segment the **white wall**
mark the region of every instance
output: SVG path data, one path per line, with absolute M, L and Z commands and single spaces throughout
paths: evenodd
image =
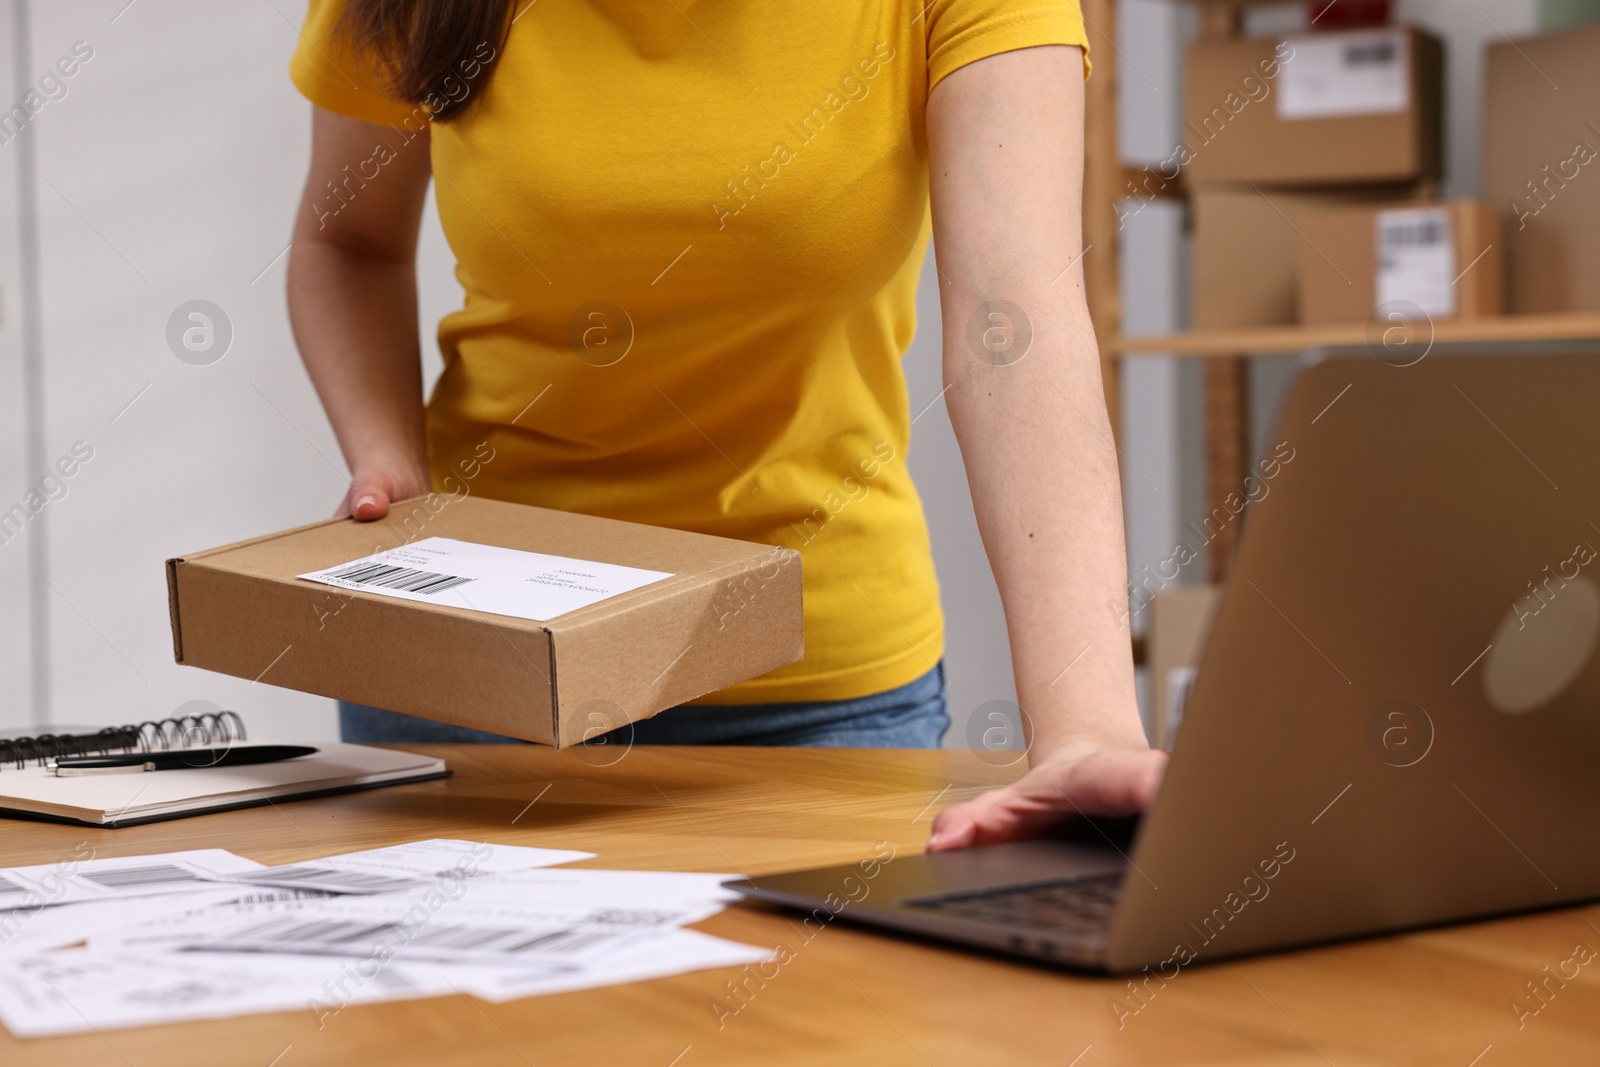
M 42 408 L 27 412 L 44 450 L 25 474 L 85 440 L 95 453 L 21 540 L 0 548 L 0 556 L 16 553 L 24 540 L 48 534 L 49 570 L 30 575 L 44 609 L 24 617 L 8 612 L 3 643 L 46 650 L 48 690 L 0 703 L 0 722 L 118 722 L 164 715 L 186 700 L 202 696 L 245 711 L 260 733 L 330 737 L 329 702 L 174 665 L 161 561 L 172 555 L 323 517 L 333 509 L 344 480 L 336 448 L 293 351 L 284 310 L 282 253 L 307 155 L 306 109 L 284 77 L 300 10 L 281 13 L 270 4 L 222 5 L 193 0 L 98 0 L 67 5 L 34 3 L 27 75 L 33 79 L 80 40 L 94 53 L 18 140 L 2 148 L 8 192 L 15 195 L 17 147 L 29 137 L 36 152 L 44 380 Z M 191 366 L 174 357 L 165 340 L 167 318 L 179 304 L 196 297 L 220 304 L 233 326 L 232 348 L 213 366 Z M 18 356 L 11 314 L 3 334 L 5 374 Z
M 221 5 L 197 0 L 84 0 L 69 4 L 0 0 L 0 108 L 9 108 L 53 61 L 83 40 L 95 53 L 18 140 L 0 146 L 0 510 L 22 499 L 30 483 L 79 439 L 90 443 L 95 455 L 20 538 L 0 546 L 0 728 L 39 722 L 113 722 L 166 714 L 185 700 L 205 697 L 248 712 L 259 732 L 327 738 L 334 728 L 329 701 L 173 665 L 161 561 L 166 557 L 322 517 L 333 509 L 345 480 L 340 456 L 292 346 L 283 300 L 283 251 L 307 156 L 307 106 L 289 85 L 285 70 L 303 8 L 296 0 Z M 965 744 L 965 719 L 986 700 L 1015 699 L 1004 627 L 943 402 L 917 421 L 910 461 L 928 506 L 948 621 L 954 745 Z M 1142 360 L 1130 366 L 1123 393 L 1130 556 L 1135 568 L 1166 555 L 1186 519 L 1201 513 L 1197 366 L 1186 360 Z M 1120 0 L 1124 150 L 1129 161 L 1161 159 L 1177 138 L 1180 46 L 1193 27 L 1192 9 L 1166 0 Z M 1440 29 L 1450 41 L 1450 188 L 1475 189 L 1480 52 L 1485 41 L 1532 31 L 1535 0 L 1400 0 L 1401 15 Z M 1142 211 L 1124 237 L 1125 308 L 1130 329 L 1168 329 L 1186 320 L 1186 247 L 1181 213 L 1166 205 Z M 235 331 L 230 351 L 212 366 L 190 366 L 168 351 L 165 323 L 177 305 L 200 297 L 223 307 Z M 30 188 L 38 195 L 41 404 L 31 404 L 25 387 L 22 202 Z M 921 329 L 905 365 L 917 408 L 938 395 L 939 320 L 930 270 L 918 298 Z M 436 220 L 425 226 L 421 270 L 423 333 L 460 298 Z M 32 27 L 18 58 L 15 17 L 24 2 Z M 1276 401 L 1276 386 L 1257 397 L 1262 420 Z M 429 377 L 439 364 L 429 342 Z M 48 568 L 30 565 L 46 549 Z
M 18 202 L 19 168 L 27 163 L 15 144 L 0 147 L 0 513 L 22 499 L 34 460 L 30 446 L 31 419 L 26 418 L 28 371 L 25 367 L 21 286 L 22 213 Z M 29 639 L 31 575 L 37 566 L 32 554 L 42 549 L 44 541 L 23 537 L 0 544 L 0 724 L 28 720 L 33 703 L 33 643 Z M 21 46 L 13 10 L 0 11 L 0 92 L 8 103 L 16 96 L 17 52 Z
M 0 727 L 39 722 L 112 722 L 165 714 L 184 701 L 201 696 L 247 712 L 260 731 L 325 738 L 334 731 L 329 701 L 173 665 L 166 613 L 163 558 L 322 517 L 334 507 L 345 477 L 338 451 L 294 352 L 284 309 L 282 252 L 307 156 L 307 107 L 286 80 L 299 4 L 214 5 L 195 0 L 110 0 L 49 7 L 33 0 L 30 72 L 84 40 L 96 53 L 27 131 L 38 153 L 46 403 L 28 420 L 5 418 L 0 433 L 0 501 L 21 498 L 25 428 L 35 426 L 50 460 L 83 438 L 96 452 L 59 501 L 13 545 L 0 547 L 0 683 Z M 986 700 L 1014 698 L 1005 630 L 944 405 L 938 401 L 917 421 L 910 461 L 926 499 L 948 612 L 954 744 L 964 744 L 965 717 Z M 165 345 L 166 319 L 179 304 L 198 297 L 221 305 L 234 326 L 233 346 L 218 363 L 197 368 L 178 361 Z M 940 393 L 937 298 L 930 269 L 919 297 L 921 331 L 905 364 L 918 410 Z M 430 204 L 420 266 L 424 336 L 460 296 Z M 0 322 L 0 402 L 19 408 L 20 327 L 10 309 Z M 51 563 L 31 584 L 45 594 L 41 618 L 27 610 L 24 543 L 47 531 Z M 29 657 L 47 646 L 47 700 L 31 696 Z M 14 157 L 0 180 L 0 196 L 13 196 L 18 184 Z M 15 294 L 15 270 L 0 258 L 0 292 Z M 16 227 L 15 205 L 0 201 L 0 226 Z M 438 372 L 437 353 L 428 342 L 428 377 Z
M 1204 511 L 1201 425 L 1199 419 L 1200 367 L 1191 360 L 1143 356 L 1124 363 L 1122 409 L 1124 466 L 1123 481 L 1131 571 L 1164 560 L 1184 535 L 1184 521 Z M 1170 157 L 1180 138 L 1183 48 L 1196 23 L 1192 6 L 1162 0 L 1121 0 L 1118 9 L 1121 52 L 1119 130 L 1123 159 L 1130 164 L 1152 164 Z M 1188 319 L 1188 242 L 1184 210 L 1179 202 L 1166 200 L 1127 213 L 1122 250 L 1123 327 L 1129 332 L 1154 333 L 1181 329 Z M 1134 629 L 1144 629 L 1146 612 L 1140 607 L 1133 616 Z M 1203 580 L 1203 562 L 1196 561 L 1187 580 Z
M 50 563 L 43 590 L 44 618 L 28 625 L 48 639 L 47 699 L 0 709 L 5 721 L 117 722 L 165 714 L 186 700 L 202 696 L 246 712 L 262 734 L 333 737 L 332 702 L 173 664 L 162 559 L 330 515 L 347 482 L 342 459 L 291 342 L 283 295 L 287 235 L 308 158 L 308 106 L 287 82 L 286 67 L 304 11 L 299 3 L 222 5 L 193 0 L 108 1 L 68 5 L 32 4 L 31 70 L 41 70 L 80 39 L 95 50 L 62 99 L 48 105 L 25 135 L 36 139 L 41 256 L 44 407 L 32 415 L 48 461 L 83 439 L 95 450 L 64 498 L 46 508 Z M 176 359 L 166 340 L 167 320 L 177 305 L 197 297 L 217 303 L 232 322 L 232 348 L 211 366 L 193 366 Z M 425 330 L 461 297 L 431 207 L 422 253 Z M 429 371 L 436 374 L 439 357 L 429 344 Z
M 1488 45 L 1537 33 L 1539 0 L 1475 0 L 1467 5 L 1458 0 L 1397 0 L 1398 19 L 1425 26 L 1443 38 L 1446 56 L 1446 195 L 1476 196 L 1481 188 L 1481 122 L 1483 111 L 1483 52 Z

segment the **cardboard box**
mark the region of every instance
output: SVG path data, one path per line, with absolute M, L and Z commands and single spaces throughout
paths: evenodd
M 1264 38 L 1196 42 L 1188 50 L 1185 83 L 1185 125 L 1178 160 L 1191 182 L 1254 182 L 1264 185 L 1322 185 L 1377 182 L 1400 183 L 1438 177 L 1442 163 L 1443 48 L 1439 38 L 1413 28 L 1393 27 Z
M 1484 197 L 1506 211 L 1506 307 L 1510 313 L 1544 313 L 1581 310 L 1600 311 L 1600 23 L 1545 36 L 1493 45 L 1488 49 L 1485 77 Z
M 1153 595 L 1150 602 L 1149 653 L 1148 666 L 1154 697 L 1153 743 L 1158 747 L 1170 750 L 1182 717 L 1183 703 L 1193 679 L 1220 596 L 1220 585 L 1175 586 Z
M 801 565 L 798 553 L 789 549 L 476 498 L 434 495 L 396 505 L 388 520 L 374 524 L 335 519 L 171 560 L 166 564 L 176 661 L 249 679 L 563 747 L 796 661 L 803 653 Z M 553 604 L 578 602 L 629 578 L 607 565 L 669 573 L 658 579 L 541 621 L 450 605 L 450 601 L 496 606 L 531 596 Z M 459 554 L 502 555 L 481 545 L 570 559 L 553 561 L 506 555 L 494 563 L 524 568 L 504 578 L 483 573 L 471 580 Z M 390 572 L 352 567 L 342 589 L 296 576 L 357 561 L 386 550 Z
M 1417 318 L 1416 309 L 1433 321 L 1491 316 L 1502 313 L 1502 243 L 1499 211 L 1485 202 L 1459 199 L 1442 202 L 1318 208 L 1305 213 L 1299 223 L 1305 239 L 1299 245 L 1297 276 L 1300 320 L 1306 324 L 1370 320 L 1379 309 L 1390 308 L 1408 320 Z
M 1223 185 L 1195 187 L 1191 196 L 1192 246 L 1192 326 L 1203 328 L 1286 325 L 1298 322 L 1296 272 L 1300 248 L 1306 243 L 1298 227 L 1306 213 L 1335 205 L 1358 203 L 1388 203 L 1414 195 L 1411 188 L 1386 186 L 1292 191 Z

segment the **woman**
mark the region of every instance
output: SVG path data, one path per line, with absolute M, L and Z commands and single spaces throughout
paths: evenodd
M 1072 811 L 1125 814 L 1148 804 L 1165 764 L 1146 744 L 1136 706 L 1128 638 L 1120 623 L 1126 576 L 1118 476 L 1083 289 L 1080 255 L 1084 30 L 1075 0 L 911 0 L 881 5 L 795 0 L 758 5 L 712 0 L 313 0 L 291 75 L 314 105 L 312 165 L 293 240 L 289 298 L 298 345 L 354 474 L 343 507 L 359 521 L 384 517 L 390 502 L 423 493 L 469 457 L 484 458 L 472 491 L 509 500 L 794 547 L 803 555 L 806 654 L 803 661 L 637 724 L 637 741 L 936 746 L 945 728 L 942 623 L 925 522 L 904 461 L 912 421 L 900 362 L 915 328 L 914 296 L 930 231 L 937 239 L 948 404 L 1007 619 L 1019 697 L 1031 720 L 1031 770 L 1018 783 L 940 813 L 930 848 L 956 847 L 1034 834 Z M 439 325 L 446 371 L 423 409 L 413 266 L 420 213 L 431 176 L 466 302 Z M 350 739 L 466 738 L 454 729 L 346 705 L 341 722 Z

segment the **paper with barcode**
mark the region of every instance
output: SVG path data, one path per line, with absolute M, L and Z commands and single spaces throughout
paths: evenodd
M 730 968 L 767 961 L 773 952 L 689 930 L 671 930 L 645 941 L 619 948 L 600 963 L 577 971 L 393 962 L 380 966 L 336 956 L 261 953 L 114 951 L 76 949 L 16 959 L 0 970 L 0 1019 L 15 1038 L 32 1038 L 273 1012 L 308 1012 L 320 1025 L 352 1005 L 467 993 L 492 1002 L 661 977 L 706 968 Z
M 1377 308 L 1396 301 L 1413 304 L 1427 315 L 1442 318 L 1453 318 L 1457 312 L 1456 289 L 1456 252 L 1449 208 L 1425 207 L 1378 211 L 1375 226 L 1377 268 L 1375 289 Z
M 680 899 L 631 895 L 626 900 L 600 891 L 583 900 L 553 894 L 493 892 L 489 884 L 463 883 L 417 895 L 393 894 L 219 903 L 92 937 L 91 946 L 102 949 L 273 952 L 439 962 L 464 962 L 566 971 L 580 967 L 626 945 L 709 917 L 722 909 L 723 901 L 701 896 Z M 613 872 L 588 872 L 602 877 Z
M 425 901 L 398 900 L 385 896 L 345 896 L 275 905 L 248 916 L 235 905 L 221 905 L 208 911 L 226 914 L 233 920 L 215 929 L 206 928 L 207 915 L 190 915 L 188 926 L 145 939 L 133 930 L 122 942 L 130 947 L 226 951 L 246 951 L 448 962 L 461 961 L 563 970 L 577 968 L 627 943 L 705 917 L 699 912 L 645 906 L 581 908 L 482 906 L 462 899 L 434 913 Z
M 275 875 L 252 861 L 216 850 L 95 860 L 86 845 L 56 865 L 6 869 L 0 875 L 41 888 L 24 907 L 0 912 L 0 1019 L 15 1037 L 33 1037 L 274 1011 L 310 1010 L 321 1023 L 353 1004 L 465 993 L 496 1002 L 712 968 L 758 963 L 771 957 L 772 949 L 740 944 L 682 928 L 718 913 L 734 895 L 722 886 L 730 874 L 632 871 L 538 866 L 583 853 L 437 838 L 319 859 L 304 865 L 337 877 L 348 874 L 387 880 L 388 888 L 356 894 L 241 884 L 224 873 Z M 81 903 L 62 903 L 69 886 L 94 896 Z
M 419 603 L 440 604 L 542 622 L 670 577 L 670 573 L 435 537 L 319 571 L 296 576 L 302 579 Z
M 1288 121 L 1402 112 L 1410 105 L 1410 62 L 1407 38 L 1404 30 L 1382 29 L 1369 31 L 1289 38 L 1293 54 L 1282 62 L 1276 102 L 1277 118 Z
M 47 906 L 146 895 L 215 890 L 217 879 L 258 869 L 263 865 L 223 850 L 211 849 L 116 858 L 93 858 L 94 850 L 86 847 L 68 854 L 56 863 L 0 869 L 0 916 L 9 911 L 28 911 Z
M 331 895 L 309 890 L 215 884 L 209 890 L 68 903 L 25 912 L 16 911 L 0 914 L 0 957 L 13 957 L 80 944 L 94 938 L 114 935 L 117 931 L 171 917 L 179 917 L 219 905 L 314 898 Z
M 485 875 L 529 870 L 594 857 L 594 853 L 447 839 L 432 839 L 388 847 L 341 854 L 289 865 L 263 867 L 228 876 L 229 881 L 314 890 L 343 894 L 391 893 L 428 887 L 441 880 L 461 880 Z
M 369 895 L 278 897 L 262 894 L 235 902 L 208 905 L 155 921 L 137 923 L 90 940 L 101 948 L 140 946 L 171 950 L 276 945 L 278 951 L 329 951 L 321 942 L 358 934 L 355 940 L 390 941 L 393 955 L 425 944 L 438 951 L 421 954 L 430 958 L 523 953 L 534 927 L 544 931 L 594 925 L 633 930 L 688 924 L 711 916 L 738 896 L 721 885 L 732 876 L 715 873 L 600 870 L 584 868 L 547 868 L 487 874 L 468 881 L 447 880 L 424 889 Z M 479 944 L 454 943 L 465 929 L 488 926 L 501 932 Z M 342 952 L 361 947 L 347 942 Z M 425 925 L 433 932 L 418 936 Z
M 33 1038 L 271 1012 L 306 1012 L 330 984 L 343 982 L 337 999 L 327 998 L 327 1011 L 334 1012 L 350 1005 L 455 994 L 464 977 L 436 968 L 415 975 L 403 966 L 383 967 L 353 983 L 347 979 L 348 962 L 337 958 L 251 953 L 104 953 L 83 948 L 11 959 L 0 972 L 0 1020 L 15 1038 Z

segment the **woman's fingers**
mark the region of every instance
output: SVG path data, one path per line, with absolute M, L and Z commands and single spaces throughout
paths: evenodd
M 1016 782 L 939 813 L 927 848 L 932 852 L 1037 837 L 1054 826 L 1076 815 L 1126 816 L 1144 811 L 1155 798 L 1166 764 L 1166 754 L 1156 750 L 1129 750 L 1107 749 L 1077 758 L 1041 763 Z
M 372 521 L 385 517 L 389 509 L 391 490 L 387 479 L 380 475 L 357 473 L 353 478 L 349 489 L 337 515 L 352 517 L 359 521 Z
M 388 487 L 371 483 L 363 484 L 358 480 L 352 487 L 350 494 L 351 516 L 360 521 L 369 521 L 383 518 L 387 515 L 390 503 Z
M 356 471 L 336 517 L 350 516 L 359 521 L 370 521 L 385 518 L 393 502 L 424 494 L 430 490 L 426 472 L 421 470 L 412 471 L 380 466 Z

